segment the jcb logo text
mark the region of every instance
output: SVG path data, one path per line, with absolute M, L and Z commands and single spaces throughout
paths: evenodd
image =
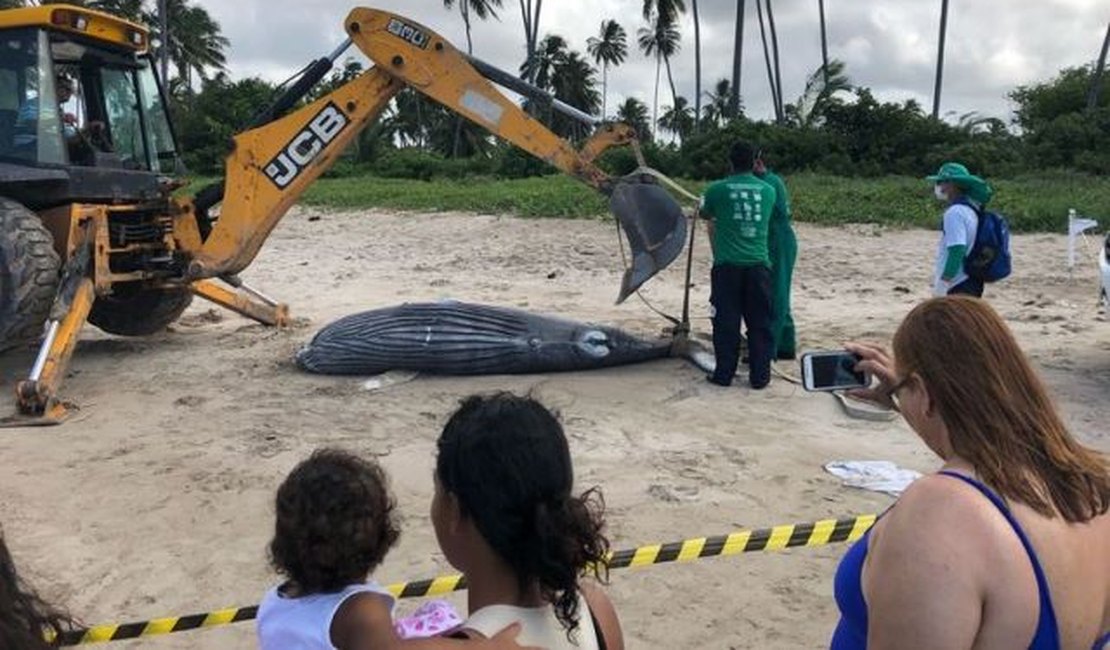
M 419 48 L 424 49 L 428 47 L 429 38 L 426 33 L 395 18 L 389 20 L 387 27 L 387 31 L 397 37 Z
M 319 154 L 349 123 L 348 117 L 330 102 L 311 120 L 309 124 L 284 147 L 264 169 L 265 174 L 279 189 L 284 189 L 297 178 L 300 174 Z

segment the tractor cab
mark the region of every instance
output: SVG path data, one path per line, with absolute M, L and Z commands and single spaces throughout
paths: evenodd
M 135 202 L 164 196 L 165 177 L 183 172 L 165 100 L 148 48 L 149 33 L 143 28 L 108 14 L 64 5 L 51 5 L 0 12 L 0 193 L 35 210 L 73 202 Z

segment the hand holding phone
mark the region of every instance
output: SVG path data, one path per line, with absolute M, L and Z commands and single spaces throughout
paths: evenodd
M 847 350 L 826 350 L 807 352 L 801 358 L 803 385 L 807 391 L 829 391 L 864 388 L 871 384 L 871 375 L 865 372 L 856 371 L 856 366 L 861 360 L 860 356 Z

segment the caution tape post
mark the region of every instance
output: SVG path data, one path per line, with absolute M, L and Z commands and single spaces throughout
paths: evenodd
M 816 547 L 857 540 L 875 523 L 876 515 L 869 514 L 846 518 L 779 526 L 764 529 L 739 531 L 726 535 L 688 539 L 684 541 L 643 546 L 638 548 L 616 551 L 610 554 L 607 565 L 611 569 L 634 568 L 674 562 L 686 562 L 713 557 L 800 547 Z M 162 618 L 123 624 L 105 624 L 63 633 L 60 645 L 68 646 L 125 640 L 221 626 L 252 620 L 257 617 L 258 605 L 224 609 L 206 613 Z M 390 585 L 386 588 L 397 598 L 415 598 L 444 595 L 467 588 L 462 575 L 450 575 Z

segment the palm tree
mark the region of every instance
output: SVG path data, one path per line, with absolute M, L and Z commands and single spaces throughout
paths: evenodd
M 822 54 L 822 65 L 824 70 L 828 71 L 830 63 L 828 55 L 826 21 L 826 17 L 824 4 L 824 0 L 818 0 L 819 10 L 820 31 Z
M 623 63 L 627 55 L 627 35 L 624 29 L 614 20 L 605 20 L 601 22 L 599 36 L 589 38 L 587 42 L 587 51 L 593 56 L 595 63 L 602 65 L 603 75 L 602 106 L 602 119 L 607 118 L 607 73 L 610 65 L 617 66 Z
M 766 67 L 771 93 L 776 122 L 782 123 L 784 117 L 777 91 L 774 74 L 773 74 L 770 54 L 764 25 L 762 6 L 762 0 L 756 0 L 757 12 Z
M 948 0 L 942 0 L 940 28 L 938 50 L 937 67 L 935 81 L 933 110 L 932 115 L 933 119 L 938 119 L 939 117 L 945 48 L 948 11 Z
M 686 137 L 690 132 L 693 126 L 693 116 L 687 99 L 680 96 L 674 106 L 668 107 L 659 118 L 659 128 L 672 134 L 672 142 L 678 137 Z
M 701 103 L 701 52 L 700 23 L 697 0 L 691 0 L 695 35 L 695 96 L 694 119 L 694 132 L 700 131 Z
M 531 70 L 531 62 L 535 54 L 537 46 L 537 38 L 539 30 L 539 22 L 542 5 L 542 0 L 520 0 L 520 4 L 521 12 L 525 34 L 526 46 L 526 56 L 524 69 Z M 529 81 L 533 81 L 531 78 L 525 77 Z
M 1092 73 L 1091 83 L 1088 95 L 1086 108 L 1087 112 L 1092 112 L 1097 107 L 1100 91 L 1101 79 L 1105 68 L 1108 52 L 1110 49 L 1110 24 L 1108 24 L 1107 31 L 1102 46 L 1099 58 Z
M 745 0 L 737 0 L 734 42 L 734 48 L 730 112 L 731 117 L 735 118 L 739 115 L 740 107 L 741 65 L 743 46 L 743 37 L 745 18 Z
M 686 11 L 684 0 L 643 0 L 643 18 L 654 24 L 657 31 L 664 27 L 673 28 L 675 36 L 669 45 L 661 52 L 664 65 L 666 69 L 670 88 L 672 93 L 672 100 L 676 102 L 678 97 L 669 60 L 678 52 L 681 35 L 677 28 L 678 17 Z
M 222 35 L 220 26 L 203 7 L 190 5 L 189 0 L 165 0 L 166 23 L 173 26 L 165 36 L 160 32 L 158 16 L 151 13 L 143 13 L 145 23 L 155 26 L 152 33 L 160 42 L 176 71 L 178 78 L 182 79 L 186 89 L 192 89 L 194 72 L 201 80 L 208 78 L 209 70 L 221 71 L 226 69 L 226 58 L 224 52 L 229 45 L 228 39 Z
M 650 140 L 651 136 L 651 128 L 649 122 L 648 107 L 642 102 L 635 98 L 629 97 L 617 107 L 616 116 L 619 121 L 633 128 L 637 133 L 641 140 Z
M 678 16 L 686 11 L 684 0 L 643 0 L 642 9 L 642 13 L 645 20 L 651 21 L 655 15 L 662 16 L 673 23 L 677 21 Z
M 523 76 L 532 80 L 534 84 L 546 90 L 550 89 L 554 71 L 566 57 L 569 51 L 567 41 L 559 35 L 547 35 L 540 41 L 532 59 L 523 64 L 521 70 Z
M 472 24 L 470 16 L 472 10 L 479 19 L 484 20 L 490 17 L 496 17 L 495 7 L 499 9 L 502 5 L 502 0 L 458 0 L 458 7 L 464 23 L 467 40 L 467 53 L 473 55 L 473 46 L 471 28 Z M 463 118 L 459 115 L 456 119 L 456 127 L 452 155 L 457 157 L 460 151 L 463 127 Z M 445 8 L 452 9 L 455 4 L 455 0 L 443 0 Z
M 143 4 L 142 0 L 89 0 L 83 4 L 90 8 L 114 14 L 135 22 L 141 22 L 144 20 L 143 11 Z
M 783 105 L 784 99 L 780 63 L 779 48 L 777 36 L 777 31 L 773 13 L 773 4 L 772 0 L 766 0 L 766 7 L 767 11 L 768 25 L 771 35 L 775 77 L 776 95 L 778 99 L 778 111 L 781 121 L 781 116 L 783 112 Z
M 827 68 L 823 65 L 809 75 L 804 92 L 796 104 L 789 107 L 793 118 L 800 127 L 811 128 L 819 125 L 831 101 L 836 94 L 843 91 L 850 91 L 853 87 L 850 80 L 845 73 L 845 62 L 833 59 Z
M 1006 123 L 1001 119 L 996 117 L 984 116 L 976 111 L 971 111 L 958 116 L 957 120 L 956 129 L 968 136 L 979 133 L 1002 133 L 1006 131 Z
M 423 149 L 427 138 L 425 121 L 424 120 L 426 96 L 408 87 L 401 90 L 394 99 L 393 108 L 384 120 L 389 122 L 391 131 L 396 134 L 402 146 L 414 146 Z
M 720 127 L 730 118 L 736 116 L 732 108 L 732 100 L 733 96 L 731 84 L 728 78 L 722 78 L 717 81 L 712 90 L 705 93 L 707 102 L 703 110 L 703 119 L 714 126 Z
M 601 94 L 596 91 L 596 71 L 579 52 L 570 51 L 555 64 L 551 80 L 551 88 L 556 98 L 588 113 L 595 113 L 601 105 Z M 579 139 L 587 135 L 586 126 L 577 120 L 561 114 L 551 116 L 552 130 L 559 135 L 571 139 Z
M 660 74 L 663 62 L 677 51 L 680 35 L 675 25 L 664 18 L 664 14 L 659 14 L 656 18 L 653 28 L 644 27 L 638 30 L 638 43 L 644 55 L 650 57 L 654 56 L 656 61 L 656 78 L 654 90 L 652 125 L 657 121 Z M 672 78 L 672 94 L 677 104 L 677 94 L 674 90 Z M 668 64 L 668 76 L 670 76 Z
M 470 15 L 472 11 L 479 19 L 484 20 L 490 17 L 496 18 L 496 13 L 495 8 L 502 8 L 502 0 L 459 0 L 458 4 L 460 12 L 464 22 L 467 40 L 467 53 L 473 55 L 473 47 L 471 31 L 471 22 Z M 456 0 L 443 0 L 444 8 L 451 9 L 454 7 Z

